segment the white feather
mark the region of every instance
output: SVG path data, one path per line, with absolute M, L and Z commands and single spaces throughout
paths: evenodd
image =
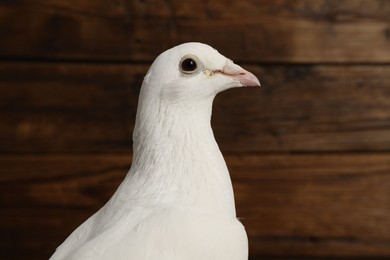
M 51 259 L 101 260 L 105 259 L 128 260 L 217 260 L 243 260 L 248 258 L 247 236 L 243 227 L 236 217 L 232 185 L 224 159 L 214 138 L 210 123 L 213 99 L 217 93 L 231 87 L 242 86 L 236 79 L 216 73 L 212 75 L 202 71 L 221 71 L 226 64 L 233 64 L 231 70 L 238 70 L 242 69 L 207 45 L 196 43 L 187 43 L 166 51 L 155 60 L 147 74 L 141 89 L 134 132 L 134 154 L 132 166 L 123 182 L 106 205 L 73 232 L 57 250 Z M 184 75 L 180 70 L 180 62 L 183 56 L 189 54 L 196 56 L 203 69 L 193 75 Z

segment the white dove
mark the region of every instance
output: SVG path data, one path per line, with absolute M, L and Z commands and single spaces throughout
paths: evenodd
M 141 88 L 133 138 L 133 163 L 126 177 L 107 204 L 75 230 L 57 249 L 50 259 L 101 260 L 242 260 L 248 259 L 248 239 L 243 225 L 237 220 L 232 185 L 226 164 L 215 140 L 211 126 L 212 102 L 217 93 L 230 88 L 245 86 L 260 86 L 258 79 L 251 73 L 243 69 L 206 44 L 198 43 L 185 43 L 164 52 L 156 58 L 145 77 Z

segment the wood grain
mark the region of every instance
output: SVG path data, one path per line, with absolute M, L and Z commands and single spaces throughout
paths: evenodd
M 236 89 L 219 94 L 215 100 L 212 123 L 216 138 L 226 158 L 234 185 L 238 215 L 246 227 L 249 237 L 251 259 L 390 259 L 390 0 L 249 0 L 243 1 L 91 0 L 2 0 L 0 6 L 0 259 L 47 259 L 70 232 L 102 206 L 113 193 L 131 165 L 131 139 L 140 85 L 151 62 L 162 51 L 185 41 L 206 42 L 260 77 L 262 88 Z
M 162 51 L 179 43 L 190 41 L 207 42 L 231 58 L 249 62 L 334 62 L 363 63 L 390 62 L 390 3 L 385 0 L 323 0 L 233 1 L 228 4 L 223 1 L 166 1 L 162 0 L 146 1 L 85 1 L 56 0 L 20 1 L 1 1 L 0 6 L 0 33 L 7 36 L 0 40 L 0 57 L 11 59 L 110 60 L 151 61 Z
M 231 173 L 236 196 L 238 215 L 246 227 L 250 243 L 251 259 L 270 257 L 294 257 L 299 259 L 317 257 L 328 258 L 333 256 L 344 257 L 390 257 L 390 203 L 390 154 L 353 155 L 347 154 L 338 155 L 293 155 L 251 156 L 227 156 L 226 160 Z M 131 163 L 131 155 L 50 156 L 0 156 L 0 181 L 2 213 L 0 217 L 0 231 L 9 238 L 0 244 L 1 253 L 0 258 L 7 259 L 14 253 L 16 258 L 43 259 L 48 257 L 70 232 L 106 202 L 124 177 Z
M 319 65 L 279 66 L 243 66 L 257 74 L 263 84 L 262 88 L 233 89 L 220 94 L 215 100 L 212 124 L 215 131 L 215 135 L 223 151 L 229 153 L 279 152 L 390 151 L 390 66 L 341 66 Z M 131 152 L 131 138 L 139 89 L 148 65 L 80 64 L 59 64 L 0 63 L 0 117 L 2 123 L 0 127 L 0 153 L 84 153 Z
M 39 65 L 31 64 L 13 64 L 5 63 L 0 66 L 0 89 L 3 94 L 0 98 L 1 107 L 0 116 L 2 123 L 0 131 L 4 138 L 0 141 L 1 151 L 14 152 L 56 152 L 83 151 L 94 152 L 112 150 L 131 150 L 131 133 L 134 122 L 139 89 L 140 84 L 146 72 L 146 67 L 138 66 L 132 67 L 91 65 L 43 64 Z

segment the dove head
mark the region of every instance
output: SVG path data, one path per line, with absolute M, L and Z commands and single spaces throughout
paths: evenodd
M 145 77 L 141 88 L 133 137 L 134 142 L 134 149 L 146 150 L 145 143 L 155 144 L 168 139 L 162 137 L 165 132 L 176 139 L 187 131 L 192 135 L 202 127 L 207 131 L 211 130 L 210 122 L 213 100 L 216 94 L 229 88 L 247 86 L 260 86 L 258 79 L 251 73 L 240 67 L 208 45 L 200 43 L 185 43 L 165 51 L 156 58 Z
M 247 86 L 260 86 L 258 79 L 254 75 L 235 64 L 229 59 L 222 55 L 216 50 L 209 45 L 192 42 L 179 45 L 166 51 L 159 55 L 153 63 L 146 76 L 143 84 L 144 92 L 151 92 L 150 95 L 158 95 L 161 100 L 171 102 L 182 100 L 199 100 L 212 98 L 218 93 L 229 88 Z

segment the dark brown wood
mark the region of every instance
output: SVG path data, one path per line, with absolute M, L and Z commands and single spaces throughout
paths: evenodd
M 359 155 L 341 154 L 339 155 L 304 155 L 252 156 L 226 157 L 227 162 L 230 168 L 235 189 L 238 216 L 242 217 L 250 238 L 251 251 L 253 256 L 294 257 L 322 257 L 326 258 L 337 257 L 385 257 L 390 255 L 390 206 L 389 202 L 390 194 L 390 158 L 388 154 L 382 155 Z
M 4 36 L 0 41 L 0 57 L 11 59 L 66 59 L 99 60 L 131 60 L 150 61 L 162 51 L 179 43 L 189 41 L 202 41 L 210 44 L 231 58 L 244 61 L 261 62 L 361 62 L 367 63 L 390 62 L 390 3 L 386 0 L 344 0 L 286 0 L 270 1 L 266 0 L 234 1 L 227 4 L 223 1 L 168 1 L 158 0 L 145 2 L 141 1 L 80 1 L 60 0 L 18 1 L 0 2 L 0 34 Z
M 390 154 L 376 154 L 360 155 L 341 154 L 337 155 L 293 155 L 251 156 L 227 156 L 226 160 L 231 173 L 236 196 L 238 215 L 246 227 L 250 243 L 251 260 L 260 257 L 295 257 L 299 259 L 317 257 L 327 258 L 334 257 L 390 257 L 390 203 Z M 0 230 L 4 238 L 0 246 L 1 259 L 46 259 L 68 234 L 105 203 L 124 177 L 131 163 L 131 155 L 122 155 L 72 156 L 0 156 L 0 203 L 2 207 L 0 217 Z
M 217 141 L 226 157 L 234 185 L 238 215 L 246 227 L 249 237 L 251 259 L 390 259 L 390 0 L 288 0 L 206 1 L 60 0 L 2 0 L 0 7 L 0 259 L 47 259 L 53 251 L 72 231 L 105 203 L 122 180 L 131 164 L 131 139 L 140 85 L 151 62 L 161 52 L 182 42 L 197 41 L 208 43 L 259 76 L 263 88 L 229 90 L 217 96 L 214 106 L 212 123 Z
M 320 152 L 343 151 L 390 151 L 390 66 L 339 66 L 317 65 L 281 66 L 272 65 L 263 67 L 253 66 L 244 66 L 259 76 L 264 87 L 229 90 L 216 97 L 212 122 L 216 137 L 222 150 L 229 153 L 256 152 Z M 0 136 L 0 153 L 85 153 L 130 152 L 132 130 L 134 122 L 139 89 L 149 65 L 71 64 L 56 64 L 2 63 L 0 67 Z
M 0 128 L 0 133 L 4 135 L 0 142 L 0 150 L 10 152 L 62 152 L 73 151 L 104 152 L 108 150 L 115 151 L 130 151 L 132 128 L 134 124 L 139 88 L 148 67 L 142 66 L 45 64 L 5 64 L 0 65 L 0 90 L 2 94 L 0 98 L 0 117 L 3 123 Z

